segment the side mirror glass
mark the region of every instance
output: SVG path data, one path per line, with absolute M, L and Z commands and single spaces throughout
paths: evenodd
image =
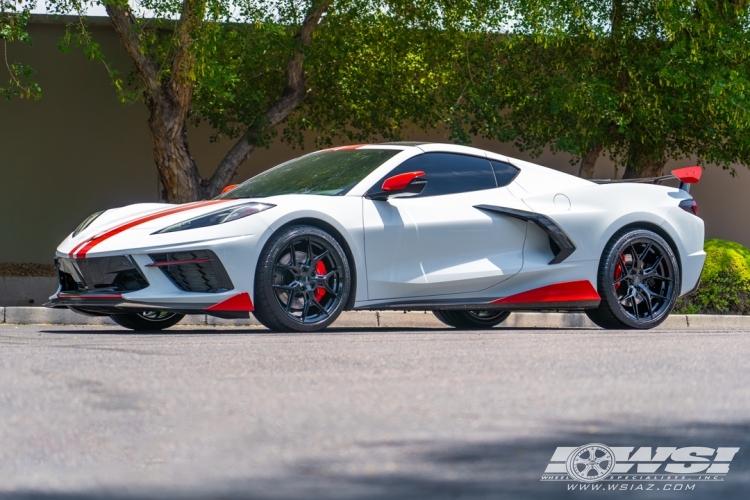
M 367 198 L 377 200 L 386 200 L 391 197 L 402 196 L 413 196 L 421 193 L 426 186 L 427 180 L 423 171 L 417 171 L 399 174 L 388 178 L 382 183 L 381 192 L 374 193 L 367 196 Z

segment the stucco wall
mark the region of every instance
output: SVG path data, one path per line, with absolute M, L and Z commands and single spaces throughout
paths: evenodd
M 43 88 L 43 97 L 40 101 L 0 100 L 0 262 L 50 262 L 56 245 L 82 220 L 94 211 L 126 204 L 158 200 L 158 184 L 146 125 L 147 111 L 141 102 L 125 105 L 119 103 L 103 66 L 88 61 L 79 49 L 63 55 L 55 48 L 63 30 L 62 24 L 36 24 L 31 27 L 34 47 L 11 44 L 10 60 L 17 58 L 37 69 L 36 79 Z M 742 166 L 736 179 L 718 168 L 709 168 L 694 192 L 707 227 L 707 236 L 732 239 L 750 247 L 750 227 L 743 219 L 750 206 L 750 173 Z M 228 142 L 210 143 L 208 128 L 189 130 L 191 150 L 204 175 L 208 175 L 230 146 Z M 237 180 L 242 180 L 301 153 L 277 142 L 270 150 L 257 150 L 242 168 Z M 95 37 L 114 66 L 127 74 L 129 62 L 114 33 L 107 26 L 93 27 Z M 576 170 L 564 155 L 546 154 L 532 161 L 572 173 Z M 474 146 L 529 160 L 511 145 L 477 139 Z M 416 132 L 406 139 L 445 141 L 445 136 L 436 131 L 429 133 Z M 612 177 L 614 173 L 610 163 L 602 159 L 597 169 L 597 177 Z M 7 79 L 0 70 L 0 78 Z

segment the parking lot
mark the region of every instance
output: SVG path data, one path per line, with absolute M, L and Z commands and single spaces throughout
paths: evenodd
M 614 496 L 633 498 L 747 498 L 750 494 L 750 331 L 673 330 L 638 331 L 498 329 L 482 333 L 450 330 L 333 329 L 317 334 L 271 334 L 261 329 L 179 328 L 159 334 L 136 334 L 110 327 L 2 326 L 0 333 L 0 490 L 5 498 L 218 498 L 593 498 L 605 493 L 567 489 L 567 483 L 539 481 L 556 447 L 591 443 L 639 447 L 732 446 L 740 448 L 724 481 L 698 483 L 693 491 L 613 491 Z

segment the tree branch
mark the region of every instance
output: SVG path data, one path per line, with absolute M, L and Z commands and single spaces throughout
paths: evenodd
M 135 20 L 127 3 L 106 2 L 106 10 L 111 20 L 113 27 L 119 36 L 126 50 L 133 61 L 136 69 L 149 97 L 154 98 L 160 93 L 159 80 L 159 68 L 156 62 L 151 58 L 142 52 L 141 44 L 137 34 L 134 28 Z
M 245 161 L 252 152 L 258 139 L 264 131 L 277 125 L 282 121 L 302 103 L 306 97 L 307 93 L 304 71 L 304 53 L 300 49 L 288 62 L 286 72 L 286 85 L 279 99 L 270 106 L 261 119 L 252 125 L 230 150 L 221 162 L 212 176 L 208 186 L 209 196 L 213 197 L 220 192 L 223 187 L 229 183 L 241 164 Z M 320 26 L 322 17 L 333 0 L 319 0 L 313 4 L 295 38 L 300 42 L 303 48 L 310 45 L 313 32 Z

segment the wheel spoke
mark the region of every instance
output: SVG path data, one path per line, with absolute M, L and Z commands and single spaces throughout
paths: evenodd
M 645 293 L 643 291 L 639 292 L 638 292 L 646 303 L 649 313 L 650 317 L 653 319 L 654 316 L 650 293 Z
M 638 256 L 638 259 L 642 261 L 650 249 L 652 245 L 652 244 L 650 241 L 646 246 L 641 255 Z
M 306 264 L 312 265 L 313 257 L 312 245 L 310 236 L 307 239 L 307 253 Z
M 311 294 L 311 300 L 313 304 L 314 305 L 327 317 L 329 314 L 327 310 L 320 303 L 314 295 L 315 294 Z
M 663 260 L 664 256 L 662 253 L 657 259 L 655 263 L 648 268 L 648 269 L 644 270 L 644 275 L 649 274 L 655 272 L 656 268 L 661 262 Z
M 297 257 L 296 259 L 295 242 L 294 241 L 290 243 L 290 250 L 292 266 L 296 267 L 298 266 Z
M 325 251 L 318 255 L 313 259 L 312 264 L 316 264 L 323 258 L 330 253 L 330 250 L 325 250 Z
M 324 283 L 323 282 L 322 287 L 335 298 L 339 298 L 338 294 L 327 284 L 329 283 Z
M 619 259 L 621 265 L 625 274 L 629 274 L 627 273 L 629 272 L 628 267 L 624 259 L 623 254 L 620 254 Z
M 325 275 L 320 278 L 321 279 L 325 281 L 329 280 L 333 275 L 339 271 L 339 268 L 334 268 Z
M 624 275 L 614 281 L 613 285 L 617 285 L 622 282 L 626 280 L 629 276 L 626 274 L 624 274 Z
M 309 310 L 310 302 L 310 298 L 309 294 L 305 294 L 304 304 L 302 313 L 301 318 L 302 322 L 304 322 L 306 317 Z
M 287 296 L 286 312 L 288 315 L 291 314 L 291 308 L 295 293 L 293 291 L 292 293 L 288 293 Z
M 293 292 L 296 288 L 290 285 L 281 285 L 273 284 L 272 287 L 274 288 L 281 289 L 287 291 Z
M 657 274 L 652 274 L 654 275 L 644 275 L 644 279 L 658 279 L 663 281 L 672 282 L 673 280 L 674 279 L 668 277 Z

